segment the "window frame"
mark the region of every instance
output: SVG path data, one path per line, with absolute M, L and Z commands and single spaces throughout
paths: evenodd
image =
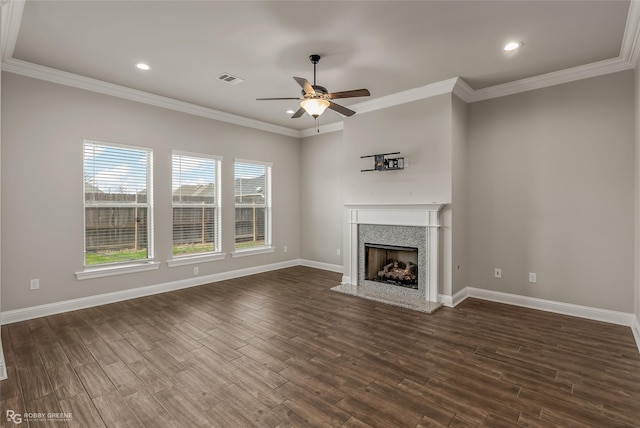
M 77 279 L 81 280 L 113 275 L 157 269 L 159 265 L 154 259 L 154 206 L 153 183 L 153 149 L 148 147 L 109 142 L 91 139 L 83 139 L 82 148 L 83 163 L 82 161 L 83 185 L 82 201 L 83 207 L 83 270 L 76 273 Z M 87 208 L 145 208 L 147 212 L 146 248 L 148 257 L 141 259 L 134 259 L 108 263 L 87 264 Z M 86 200 L 86 188 L 87 182 L 85 172 L 87 163 L 86 154 L 88 145 L 95 147 L 101 146 L 108 148 L 140 151 L 146 153 L 146 165 L 145 182 L 147 199 L 146 203 L 138 202 L 133 202 L 120 203 L 116 201 L 100 202 Z
M 171 252 L 172 258 L 167 261 L 168 267 L 173 267 L 204 262 L 221 260 L 226 257 L 226 253 L 222 253 L 222 238 L 223 234 L 222 225 L 222 198 L 221 173 L 223 157 L 216 155 L 197 153 L 177 150 L 173 150 L 171 154 L 171 179 L 172 235 Z M 174 216 L 174 208 L 179 207 L 196 207 L 202 206 L 215 208 L 214 227 L 214 248 L 210 251 L 178 255 L 172 253 L 175 246 L 173 238 Z M 175 156 L 182 156 L 190 158 L 210 160 L 214 160 L 214 204 L 202 204 L 176 203 L 173 199 L 174 173 L 173 166 Z
M 252 255 L 268 253 L 274 252 L 272 229 L 272 214 L 273 210 L 272 203 L 272 195 L 273 191 L 272 186 L 273 162 L 268 162 L 236 158 L 234 161 L 234 250 L 231 257 L 242 257 Z M 254 208 L 252 207 L 265 208 L 265 244 L 259 246 L 237 249 L 236 244 L 235 213 L 236 208 Z M 254 204 L 239 204 L 235 201 L 236 197 L 235 191 L 236 175 L 236 164 L 258 165 L 265 167 L 265 203 L 257 206 Z

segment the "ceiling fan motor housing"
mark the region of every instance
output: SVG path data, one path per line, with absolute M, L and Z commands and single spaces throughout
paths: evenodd
M 311 85 L 315 92 L 315 96 L 309 96 L 311 95 L 305 93 L 304 88 L 301 92 L 304 98 L 317 98 L 324 97 L 329 94 L 329 92 L 326 87 L 318 85 Z

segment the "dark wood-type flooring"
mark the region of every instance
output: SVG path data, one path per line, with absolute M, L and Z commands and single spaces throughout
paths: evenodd
M 444 308 L 429 315 L 329 291 L 340 280 L 338 274 L 302 267 L 293 268 L 2 326 L 2 337 L 9 377 L 0 384 L 0 425 L 18 427 L 5 419 L 5 411 L 73 414 L 69 422 L 25 421 L 19 426 L 124 427 L 424 427 L 428 426 L 630 427 L 640 427 L 640 356 L 629 328 L 468 298 L 455 309 Z

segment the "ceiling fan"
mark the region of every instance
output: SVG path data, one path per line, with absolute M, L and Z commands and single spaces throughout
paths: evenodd
M 319 116 L 328 108 L 349 117 L 355 114 L 355 111 L 351 110 L 332 101 L 334 99 L 367 96 L 371 95 L 368 89 L 360 89 L 343 91 L 330 93 L 325 87 L 316 84 L 316 66 L 320 59 L 320 55 L 313 54 L 308 57 L 313 64 L 314 70 L 313 86 L 306 79 L 299 77 L 292 77 L 302 87 L 302 97 L 268 98 L 257 98 L 257 100 L 301 100 L 300 107 L 291 118 L 299 118 L 306 112 L 310 115 L 315 118 Z

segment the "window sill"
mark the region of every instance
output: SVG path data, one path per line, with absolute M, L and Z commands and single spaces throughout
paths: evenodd
M 87 268 L 80 272 L 75 273 L 77 280 L 83 280 L 92 279 L 110 276 L 134 273 L 159 269 L 160 263 L 158 262 L 146 262 L 144 263 L 129 264 L 107 267 Z
M 230 255 L 234 258 L 244 257 L 262 254 L 272 253 L 275 252 L 275 247 L 260 247 L 256 248 L 242 250 L 237 250 Z
M 213 254 L 208 254 L 189 256 L 177 257 L 167 261 L 167 265 L 170 267 L 175 267 L 206 262 L 224 260 L 226 257 L 226 253 L 217 253 Z

